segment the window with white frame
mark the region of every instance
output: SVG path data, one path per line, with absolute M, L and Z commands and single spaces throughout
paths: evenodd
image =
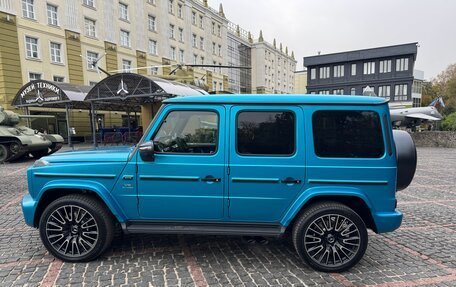
M 333 92 L 334 95 L 343 95 L 344 93 L 344 89 L 334 89 Z
M 222 54 L 222 46 L 220 45 L 218 45 L 218 54 L 221 58 Z
M 33 59 L 37 59 L 39 58 L 38 47 L 38 38 L 36 38 L 27 36 L 25 37 L 26 47 L 26 57 L 29 58 Z
M 168 0 L 168 11 L 170 14 L 174 14 L 174 1 L 172 0 Z
M 337 65 L 335 66 L 334 67 L 334 73 L 333 71 L 334 77 L 343 77 L 344 75 L 344 65 Z
M 56 63 L 62 63 L 62 56 L 61 49 L 61 45 L 60 43 L 50 42 L 50 48 L 51 62 Z
M 316 68 L 311 68 L 310 71 L 310 79 L 312 80 L 316 79 Z
M 130 72 L 131 68 L 131 60 L 123 59 L 122 60 L 122 68 L 123 72 Z
M 212 52 L 215 56 L 216 54 L 216 43 L 214 42 L 212 42 Z
M 29 72 L 29 81 L 37 80 L 41 80 L 42 76 L 43 75 L 39 73 Z
M 84 19 L 85 31 L 85 35 L 89 37 L 96 37 L 96 24 L 95 20 L 89 19 L 90 18 L 86 18 Z
M 120 32 L 120 45 L 126 47 L 130 47 L 130 39 L 129 35 L 130 35 L 128 31 L 122 30 Z
M 183 8 L 182 4 L 178 4 L 178 17 L 182 19 L 183 19 Z
M 330 77 L 330 67 L 320 67 L 320 79 L 326 79 Z
M 407 58 L 396 59 L 396 71 L 407 71 L 408 69 L 409 63 L 409 59 Z
M 390 60 L 383 60 L 379 62 L 379 73 L 387 73 L 391 72 L 391 67 L 392 61 Z
M 156 5 L 156 0 L 147 0 L 147 4 L 148 3 L 152 5 Z
M 199 18 L 199 25 L 201 29 L 204 29 L 204 19 L 202 15 L 200 15 Z
M 198 56 L 199 55 L 195 54 L 193 56 L 193 64 L 197 64 Z
M 47 17 L 48 23 L 49 25 L 58 26 L 58 21 L 57 6 L 49 4 L 47 4 Z
M 184 35 L 183 28 L 179 28 L 178 31 L 179 29 L 179 34 L 178 38 L 179 36 L 179 41 L 182 42 L 184 42 Z
M 398 84 L 400 85 L 395 85 L 395 95 L 394 100 L 398 101 L 399 100 L 407 100 L 407 84 Z
M 192 37 L 192 46 L 196 48 L 197 46 L 197 38 L 196 34 L 193 34 Z
M 202 37 L 200 37 L 200 49 L 203 50 L 204 50 L 204 38 Z
M 221 36 L 221 27 L 222 26 L 218 25 L 218 29 L 217 34 L 220 38 Z
M 180 63 L 184 63 L 184 50 L 180 49 L 179 52 L 179 61 Z
M 176 60 L 176 48 L 172 46 L 170 48 L 170 53 L 169 55 L 170 59 L 175 60 Z
M 383 97 L 389 99 L 391 94 L 391 86 L 389 85 L 378 86 L 378 95 L 379 97 Z
M 153 55 L 157 55 L 157 41 L 155 40 L 149 39 L 149 53 Z
M 128 5 L 124 3 L 120 2 L 119 3 L 119 15 L 120 19 L 128 21 L 129 17 L 128 16 Z
M 152 15 L 148 15 L 148 30 L 151 31 L 155 32 L 156 30 L 156 17 Z
M 192 24 L 196 26 L 196 21 L 197 23 L 196 16 L 197 18 L 196 13 L 195 11 L 192 11 Z
M 330 94 L 330 91 L 328 90 L 323 90 L 319 91 L 319 94 Z
M 356 88 L 351 88 L 350 93 L 352 95 L 356 95 Z
M 211 31 L 214 36 L 215 34 L 215 30 L 216 32 L 215 28 L 216 26 L 215 22 L 212 22 L 212 30 Z
M 54 75 L 53 77 L 53 81 L 56 82 L 64 82 L 64 77 L 62 76 L 56 76 Z
M 152 75 L 158 75 L 158 67 L 151 67 L 151 69 L 150 70 Z
M 351 76 L 355 76 L 357 71 L 357 65 L 355 64 L 351 64 Z
M 96 68 L 96 67 L 93 63 L 97 61 L 98 59 L 98 53 L 90 51 L 87 51 L 86 55 L 87 63 L 87 69 L 91 70 L 95 70 Z
M 22 0 L 22 16 L 26 18 L 35 19 L 34 4 L 34 0 Z
M 375 72 L 375 62 L 371 61 L 373 62 L 365 62 L 364 65 L 363 74 L 367 75 L 370 74 L 374 74 Z
M 169 26 L 169 38 L 174 39 L 174 28 L 175 26 L 171 24 Z
M 83 0 L 83 5 L 91 7 L 94 7 L 94 0 Z

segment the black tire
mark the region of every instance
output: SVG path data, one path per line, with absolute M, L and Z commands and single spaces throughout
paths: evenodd
M 0 144 L 0 163 L 2 163 L 6 162 L 10 158 L 12 154 L 8 146 L 4 144 Z
M 368 236 L 366 227 L 363 221 L 359 215 L 347 206 L 336 202 L 331 202 L 327 201 L 309 206 L 297 220 L 293 227 L 292 237 L 294 246 L 300 257 L 310 266 L 314 269 L 325 272 L 341 272 L 347 270 L 355 265 L 363 256 L 366 250 L 368 242 Z
M 40 237 L 47 250 L 56 257 L 67 262 L 85 262 L 93 260 L 100 256 L 110 245 L 113 239 L 115 231 L 114 226 L 114 219 L 110 212 L 95 198 L 88 195 L 77 194 L 73 194 L 59 198 L 48 205 L 41 216 L 39 224 Z M 68 250 L 70 243 L 73 251 Z M 66 213 L 66 217 L 61 215 Z M 61 238 L 59 234 L 64 235 Z

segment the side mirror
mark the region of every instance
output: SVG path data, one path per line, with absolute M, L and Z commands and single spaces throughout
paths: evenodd
M 142 160 L 147 162 L 148 161 L 154 161 L 155 158 L 154 153 L 154 145 L 153 141 L 146 141 L 139 146 L 139 154 Z

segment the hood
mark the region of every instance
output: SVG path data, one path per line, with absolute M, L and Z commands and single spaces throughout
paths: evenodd
M 82 149 L 74 151 L 66 151 L 53 154 L 49 156 L 43 157 L 43 159 L 49 162 L 126 162 L 128 159 L 130 154 L 133 150 L 135 146 L 120 146 L 116 147 L 107 147 L 87 149 Z

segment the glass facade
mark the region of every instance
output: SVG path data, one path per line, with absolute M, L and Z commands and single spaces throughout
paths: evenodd
M 251 67 L 251 48 L 232 36 L 228 35 L 228 54 L 227 61 L 228 65 L 239 66 L 246 66 Z M 252 89 L 251 84 L 252 80 L 251 69 L 227 69 L 227 72 L 229 80 L 229 84 L 228 91 L 235 93 L 251 93 Z

